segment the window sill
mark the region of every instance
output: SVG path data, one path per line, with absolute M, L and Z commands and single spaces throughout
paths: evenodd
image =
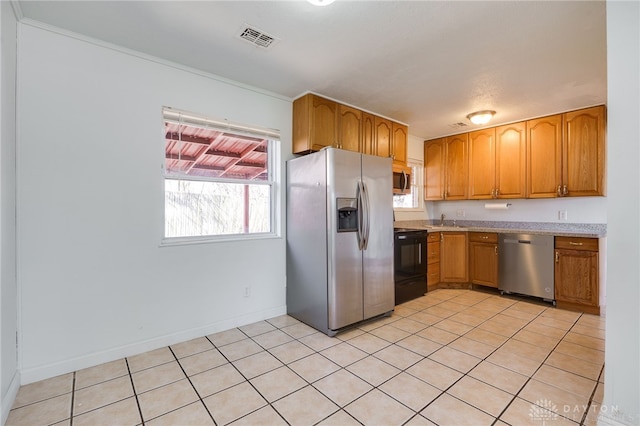
M 275 233 L 260 233 L 258 234 L 234 234 L 215 236 L 189 237 L 179 237 L 163 238 L 159 244 L 159 248 L 189 245 L 223 243 L 249 241 L 269 239 L 280 239 L 282 236 Z

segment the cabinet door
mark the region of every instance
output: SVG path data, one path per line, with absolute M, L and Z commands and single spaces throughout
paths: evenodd
M 338 140 L 339 148 L 357 152 L 361 152 L 362 134 L 362 111 L 345 105 L 339 105 L 339 123 Z
M 466 232 L 441 232 L 440 278 L 441 282 L 460 282 L 464 283 L 468 282 L 468 238 Z
M 555 297 L 558 302 L 564 302 L 595 307 L 599 305 L 598 274 L 598 252 L 582 250 L 578 250 L 556 249 L 555 278 Z
M 593 196 L 604 195 L 604 183 L 605 127 L 604 106 L 564 113 L 564 134 L 563 155 L 564 159 L 562 172 L 563 180 L 563 187 L 567 186 L 562 195 L 575 196 Z
M 375 140 L 375 152 L 377 156 L 386 157 L 391 157 L 392 141 L 392 122 L 388 120 L 381 117 L 375 116 L 374 120 Z
M 363 112 L 362 115 L 362 152 L 366 154 L 375 155 L 375 116 L 369 113 Z
M 445 152 L 445 199 L 450 200 L 456 200 L 467 199 L 468 191 L 468 134 L 464 134 L 446 137 Z
M 337 115 L 338 105 L 336 102 L 322 98 L 312 94 L 308 94 L 295 100 L 293 104 L 293 154 L 306 153 L 319 150 L 326 146 L 332 146 L 336 144 L 337 134 L 337 125 L 338 119 Z
M 495 129 L 491 128 L 472 132 L 468 135 L 469 163 L 468 171 L 469 175 L 469 182 L 468 187 L 469 195 L 469 199 L 485 199 L 494 198 L 495 190 L 495 160 L 496 156 Z
M 498 286 L 498 249 L 497 244 L 493 243 L 492 244 L 475 242 L 469 242 L 469 251 L 470 255 L 469 268 L 470 281 L 475 284 L 497 288 Z
M 393 163 L 397 165 L 405 166 L 407 161 L 407 153 L 408 131 L 408 127 L 404 125 L 398 123 L 392 122 L 393 142 Z
M 441 138 L 424 142 L 424 183 L 425 191 L 424 196 L 425 200 L 444 200 L 444 172 L 445 150 L 445 139 Z
M 528 198 L 553 198 L 558 196 L 558 188 L 561 184 L 562 148 L 562 115 L 555 115 L 526 122 L 527 131 L 527 167 L 528 173 L 526 194 Z
M 525 122 L 516 123 L 502 126 L 496 128 L 496 155 L 495 176 L 496 194 L 497 198 L 525 198 L 526 190 L 526 126 Z

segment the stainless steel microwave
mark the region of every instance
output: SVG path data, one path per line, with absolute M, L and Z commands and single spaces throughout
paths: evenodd
M 403 167 L 393 166 L 393 194 L 409 194 L 411 191 L 411 167 Z

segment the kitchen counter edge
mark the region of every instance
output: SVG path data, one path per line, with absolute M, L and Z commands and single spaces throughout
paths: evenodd
M 525 233 L 532 234 L 577 237 L 601 238 L 606 236 L 606 224 L 559 223 L 545 222 L 499 222 L 477 221 L 456 221 L 456 226 L 449 221 L 445 221 L 444 227 L 429 221 L 396 221 L 393 228 L 399 228 L 425 230 L 430 233 L 435 232 L 481 232 L 504 233 Z

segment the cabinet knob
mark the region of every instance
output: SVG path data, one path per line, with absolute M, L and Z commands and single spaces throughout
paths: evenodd
M 558 196 L 562 196 L 562 189 L 561 185 L 558 185 L 557 190 L 557 194 Z
M 555 254 L 555 262 L 558 263 L 559 261 L 560 255 L 558 251 L 556 251 Z
M 562 191 L 562 195 L 565 196 L 569 195 L 568 194 L 568 188 L 566 184 L 563 187 Z
M 498 255 L 498 246 L 496 246 L 498 245 L 494 246 L 494 249 L 495 255 Z
M 584 243 L 578 242 L 569 241 L 569 245 L 576 246 L 582 246 L 583 244 Z

